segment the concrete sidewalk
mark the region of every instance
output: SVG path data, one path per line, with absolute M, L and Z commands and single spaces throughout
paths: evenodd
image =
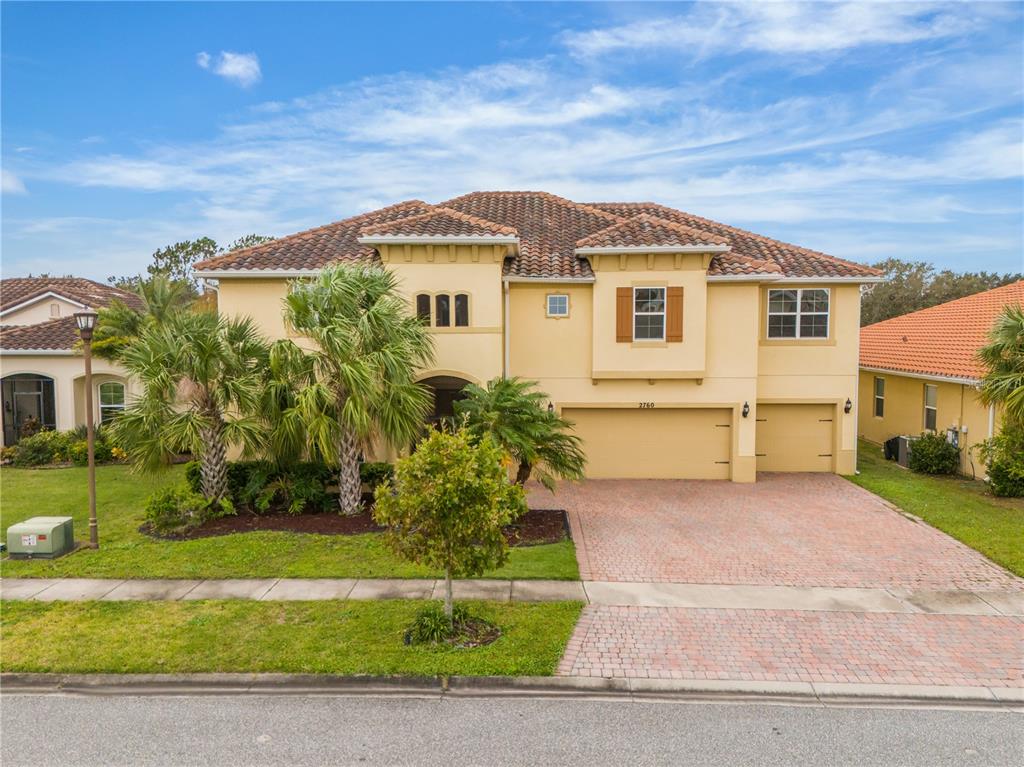
M 944 591 L 897 589 L 604 582 L 598 581 L 504 580 L 456 580 L 453 591 L 456 598 L 522 602 L 579 601 L 601 606 L 814 611 L 861 613 L 892 613 L 997 616 L 1024 616 L 1024 591 Z M 0 598 L 9 600 L 66 601 L 98 600 L 109 601 L 160 601 L 224 599 L 315 601 L 337 599 L 367 600 L 380 599 L 437 599 L 443 597 L 443 580 L 361 579 L 248 579 L 192 580 L 40 579 L 0 579 Z

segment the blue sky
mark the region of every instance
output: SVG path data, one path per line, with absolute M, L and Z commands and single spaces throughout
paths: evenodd
M 224 244 L 248 232 L 283 235 L 413 196 L 433 203 L 475 189 L 543 189 L 578 200 L 652 200 L 864 263 L 891 256 L 931 261 L 941 268 L 1023 270 L 1022 114 L 1024 21 L 1020 4 L 785 4 L 250 4 L 2 3 L 2 268 L 5 276 L 44 271 L 98 277 L 143 271 L 152 251 L 170 242 L 207 235 Z

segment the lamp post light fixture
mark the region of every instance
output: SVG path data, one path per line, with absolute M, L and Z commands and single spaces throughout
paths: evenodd
M 98 316 L 95 311 L 82 311 L 74 314 L 83 345 L 85 376 L 85 400 L 87 437 L 89 500 L 89 546 L 94 549 L 99 547 L 98 538 L 98 526 L 96 516 L 95 453 L 95 432 L 94 425 L 91 351 L 93 334 Z

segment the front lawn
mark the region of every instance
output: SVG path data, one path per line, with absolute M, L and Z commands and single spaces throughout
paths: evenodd
M 496 623 L 503 633 L 493 644 L 469 649 L 403 644 L 404 631 L 425 601 L 395 601 L 367 602 L 254 602 L 248 601 L 150 602 L 6 602 L 0 619 L 3 647 L 3 672 L 103 673 L 267 672 L 391 675 L 548 675 L 553 674 L 581 610 L 581 603 L 466 603 L 474 614 Z
M 925 475 L 912 472 L 884 459 L 879 446 L 862 440 L 859 445 L 858 475 L 847 478 L 856 484 L 884 498 L 905 511 L 921 518 L 926 522 L 980 552 L 996 563 L 1018 575 L 1024 576 L 1024 499 L 999 498 L 990 494 L 986 483 L 961 477 L 942 477 Z
M 400 578 L 437 577 L 439 573 L 400 561 L 385 548 L 378 534 L 328 536 L 285 532 L 253 532 L 183 541 L 160 541 L 139 533 L 145 500 L 158 487 L 183 480 L 183 467 L 175 467 L 156 475 L 137 475 L 124 466 L 109 465 L 97 467 L 97 511 L 101 547 L 98 551 L 84 550 L 53 561 L 3 560 L 1 569 L 4 577 L 190 578 L 329 577 Z M 0 468 L 0 529 L 5 534 L 10 525 L 36 515 L 72 515 L 78 540 L 88 539 L 86 468 L 46 469 L 20 469 Z M 507 566 L 484 577 L 499 578 L 575 580 L 579 578 L 573 543 L 568 542 L 513 548 Z

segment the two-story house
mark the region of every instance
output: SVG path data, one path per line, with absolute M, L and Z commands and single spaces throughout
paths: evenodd
M 855 469 L 860 284 L 879 279 L 871 268 L 783 243 L 653 203 L 578 203 L 542 192 L 476 192 L 435 205 L 412 200 L 202 262 L 196 273 L 216 283 L 220 312 L 252 316 L 270 338 L 287 337 L 281 306 L 291 280 L 315 274 L 322 266 L 337 261 L 379 263 L 399 275 L 411 310 L 422 317 L 436 337 L 436 366 L 420 375 L 435 391 L 435 415 L 445 415 L 465 382 L 481 383 L 501 375 L 537 380 L 554 407 L 573 422 L 588 455 L 588 476 L 595 478 L 701 478 L 753 482 L 757 471 L 816 471 L 850 473 Z
M 2 398 L 2 444 L 8 446 L 17 442 L 26 421 L 32 421 L 40 427 L 65 431 L 86 423 L 84 362 L 76 347 L 80 337 L 73 313 L 105 307 L 118 300 L 136 308 L 142 308 L 142 300 L 135 294 L 83 278 L 28 277 L 0 279 L 0 394 Z M 123 410 L 131 395 L 132 382 L 121 366 L 102 359 L 93 358 L 93 406 L 95 423 L 101 423 L 114 417 Z

